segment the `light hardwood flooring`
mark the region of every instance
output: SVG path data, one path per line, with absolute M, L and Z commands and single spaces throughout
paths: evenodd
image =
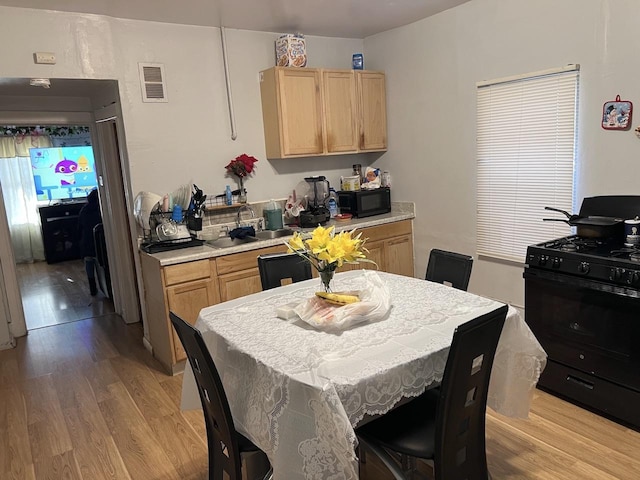
M 18 339 L 16 348 L 0 352 L 0 479 L 79 479 L 88 480 L 121 479 L 142 480 L 207 479 L 207 445 L 201 411 L 179 411 L 182 375 L 168 376 L 142 346 L 142 324 L 126 325 L 116 314 L 37 329 Z M 487 424 L 487 450 L 489 467 L 494 479 L 636 480 L 640 471 L 640 434 L 537 390 L 529 420 L 514 420 L 489 412 Z M 380 480 L 388 477 L 369 454 L 362 476 L 366 480 Z
M 97 296 L 90 296 L 87 277 L 82 260 L 72 260 L 51 264 L 44 262 L 25 263 L 16 265 L 26 323 L 28 330 L 95 317 L 114 312 L 113 301 L 98 291 Z

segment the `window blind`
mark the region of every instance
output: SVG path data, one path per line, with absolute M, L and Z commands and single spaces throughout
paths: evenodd
M 574 161 L 576 149 L 579 66 L 575 65 L 554 71 L 547 71 L 520 77 L 477 84 L 477 254 L 524 263 L 527 246 L 571 234 L 571 227 L 561 222 L 544 222 L 542 218 L 566 218 L 560 214 L 544 210 L 545 205 L 573 212 Z

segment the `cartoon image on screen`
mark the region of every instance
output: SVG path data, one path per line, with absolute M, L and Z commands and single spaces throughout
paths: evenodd
M 32 171 L 38 201 L 46 201 L 79 198 L 85 197 L 93 188 L 97 187 L 93 150 L 91 146 L 79 146 L 75 147 L 31 148 L 30 153 Z

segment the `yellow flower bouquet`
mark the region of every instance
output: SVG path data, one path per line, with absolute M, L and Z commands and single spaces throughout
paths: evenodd
M 330 284 L 336 269 L 344 264 L 353 264 L 364 262 L 375 264 L 375 262 L 366 258 L 368 251 L 364 246 L 366 240 L 361 237 L 361 233 L 355 234 L 355 229 L 351 231 L 343 231 L 336 234 L 334 225 L 328 228 L 319 226 L 312 232 L 310 237 L 296 232 L 287 244 L 290 251 L 296 253 L 308 261 L 319 273 L 326 293 L 331 291 Z

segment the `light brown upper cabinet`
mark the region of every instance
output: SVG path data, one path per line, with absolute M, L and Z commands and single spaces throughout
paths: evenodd
M 274 67 L 260 73 L 260 79 L 264 129 L 267 158 L 282 158 L 340 154 L 386 150 L 386 115 L 384 73 L 379 72 L 281 67 Z
M 324 150 L 322 112 L 321 75 L 318 69 L 275 67 L 260 73 L 261 94 L 267 158 L 282 158 L 296 156 L 306 156 L 321 155 Z
M 326 132 L 326 153 L 352 153 L 358 150 L 358 132 L 356 92 L 356 80 L 354 75 L 351 71 L 337 70 L 322 70 L 322 78 L 325 128 Z
M 357 78 L 358 92 L 360 110 L 359 115 L 360 119 L 359 130 L 360 137 L 359 142 L 359 151 L 378 151 L 387 149 L 386 105 L 385 100 L 385 77 L 384 73 L 378 72 L 358 71 L 356 74 Z

